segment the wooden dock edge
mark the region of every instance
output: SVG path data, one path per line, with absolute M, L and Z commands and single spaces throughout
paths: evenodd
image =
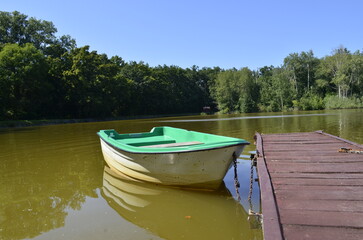
M 331 137 L 347 143 L 358 147 L 361 148 L 363 148 L 363 145 L 350 141 L 346 139 L 344 139 L 340 137 L 326 133 L 321 130 L 316 131 L 314 132 L 317 133 Z
M 284 239 L 281 226 L 280 218 L 274 192 L 272 185 L 270 176 L 267 167 L 264 155 L 263 144 L 263 139 L 260 133 L 256 132 L 255 136 L 257 155 L 257 170 L 259 181 L 261 197 L 261 203 L 263 215 L 262 220 L 263 235 L 265 240 L 277 240 Z

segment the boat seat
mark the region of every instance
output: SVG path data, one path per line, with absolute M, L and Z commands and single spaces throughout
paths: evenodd
M 165 144 L 173 143 L 177 142 L 173 139 L 167 139 L 163 137 L 157 136 L 153 136 L 155 137 L 139 138 L 133 138 L 123 139 L 119 141 L 119 142 L 133 146 L 137 147 L 141 147 L 150 145 Z
M 143 146 L 141 147 L 154 148 L 158 148 L 175 147 L 186 146 L 202 144 L 204 143 L 197 141 L 193 141 L 191 142 L 181 142 L 177 143 L 161 144 L 153 145 Z

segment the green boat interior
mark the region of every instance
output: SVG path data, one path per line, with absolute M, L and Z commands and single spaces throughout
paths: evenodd
M 225 145 L 244 144 L 249 144 L 246 140 L 216 135 L 203 133 L 170 127 L 155 127 L 149 132 L 124 134 L 120 134 L 116 131 L 112 129 L 110 130 L 101 130 L 98 134 L 103 140 L 116 147 L 128 151 L 139 151 L 144 152 L 155 151 L 151 149 L 165 149 L 165 151 L 169 151 L 173 149 L 177 151 L 184 149 L 194 150 L 212 147 L 220 147 Z

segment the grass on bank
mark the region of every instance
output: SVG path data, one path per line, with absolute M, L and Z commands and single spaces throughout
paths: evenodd
M 341 98 L 335 95 L 327 96 L 324 98 L 319 97 L 315 95 L 310 95 L 312 96 L 305 96 L 300 99 L 300 101 L 294 101 L 294 107 L 300 110 L 311 110 L 334 109 L 344 109 L 363 108 L 363 97 L 361 98 L 357 97 Z

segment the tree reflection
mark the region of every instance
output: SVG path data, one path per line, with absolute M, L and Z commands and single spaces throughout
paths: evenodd
M 261 232 L 258 230 L 251 229 L 247 220 L 247 214 L 241 204 L 233 198 L 228 189 L 223 185 L 216 191 L 196 191 L 153 185 L 155 184 L 131 182 L 123 179 L 107 167 L 104 172 L 102 194 L 103 197 L 114 210 L 123 218 L 136 225 L 148 230 L 162 238 L 169 239 L 258 239 L 262 238 Z
M 59 135 L 49 135 L 44 130 L 19 132 L 15 134 L 9 133 L 0 135 L 2 150 L 0 156 L 0 239 L 17 239 L 32 238 L 56 228 L 63 227 L 69 210 L 80 210 L 87 196 L 97 197 L 95 189 L 101 185 L 103 163 L 99 149 L 91 145 L 80 145 L 74 144 L 78 137 L 63 134 L 61 140 Z M 67 144 L 71 147 L 63 147 Z

